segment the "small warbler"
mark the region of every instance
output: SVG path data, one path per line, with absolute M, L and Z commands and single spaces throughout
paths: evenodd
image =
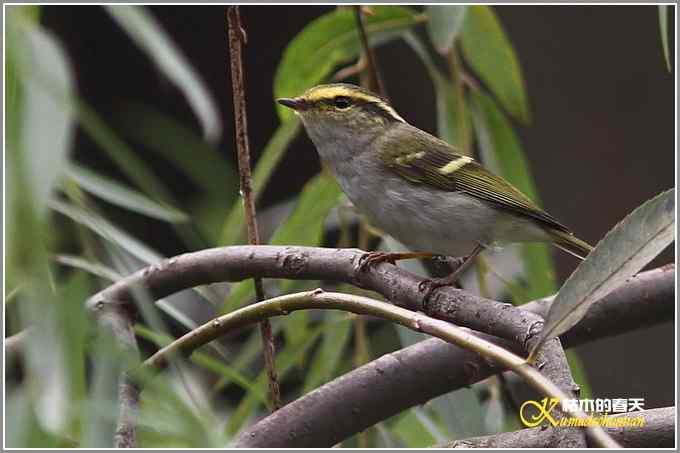
M 592 250 L 591 246 L 574 236 L 569 230 L 504 179 L 488 171 L 472 158 L 461 154 L 451 145 L 409 124 L 381 97 L 355 85 L 345 84 L 329 84 L 313 87 L 299 97 L 277 99 L 278 103 L 294 110 L 301 119 L 322 160 L 334 174 L 348 198 L 372 223 L 411 249 L 411 253 L 369 253 L 364 263 L 441 255 L 453 257 L 465 257 L 456 271 L 436 285 L 451 284 L 486 246 L 523 242 L 549 242 L 582 259 Z

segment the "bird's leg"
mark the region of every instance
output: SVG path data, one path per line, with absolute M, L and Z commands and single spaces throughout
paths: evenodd
M 367 270 L 369 266 L 384 262 L 388 262 L 394 265 L 396 261 L 409 259 L 424 258 L 431 258 L 437 255 L 429 252 L 410 252 L 398 253 L 374 251 L 372 252 L 367 252 L 360 257 L 358 263 L 358 270 L 363 271 Z
M 419 287 L 420 290 L 425 292 L 424 300 L 427 300 L 434 290 L 440 287 L 453 285 L 464 272 L 468 269 L 478 255 L 484 250 L 484 246 L 481 244 L 477 244 L 471 253 L 465 257 L 455 259 L 457 266 L 450 275 L 442 278 L 428 278 L 420 282 Z

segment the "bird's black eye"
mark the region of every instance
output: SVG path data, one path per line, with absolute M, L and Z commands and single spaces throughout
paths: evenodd
M 345 96 L 336 96 L 333 101 L 335 106 L 336 107 L 340 109 L 345 109 L 350 107 L 351 101 L 349 97 Z

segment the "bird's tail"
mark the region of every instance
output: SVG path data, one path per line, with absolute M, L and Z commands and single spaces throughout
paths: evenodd
M 582 260 L 594 249 L 587 243 L 579 239 L 571 233 L 558 230 L 551 230 L 550 232 L 555 246 L 566 252 L 571 254 Z

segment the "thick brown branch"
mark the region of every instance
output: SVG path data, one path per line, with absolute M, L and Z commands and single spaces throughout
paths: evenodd
M 136 273 L 93 296 L 87 303 L 93 310 L 103 309 L 106 305 L 130 302 L 131 287 L 142 285 L 157 299 L 189 287 L 220 281 L 238 281 L 255 276 L 263 277 L 342 281 L 381 292 L 393 302 L 416 308 L 420 305 L 422 297 L 418 290 L 419 277 L 387 264 L 381 264 L 367 272 L 357 272 L 354 265 L 363 252 L 359 250 L 263 246 L 237 246 L 206 250 L 178 256 Z M 449 319 L 459 319 L 477 330 L 487 330 L 506 335 L 513 340 L 522 342 L 523 334 L 515 336 L 516 329 L 511 328 L 513 323 L 525 327 L 531 323 L 522 310 L 509 306 L 500 310 L 507 316 L 491 316 L 489 325 L 477 319 L 476 314 L 492 305 L 498 307 L 498 303 L 451 288 L 444 288 L 435 294 L 440 312 L 449 313 Z M 315 420 L 314 427 L 321 426 L 322 432 L 310 432 L 309 438 L 320 441 L 311 445 L 322 445 L 332 435 L 324 418 L 311 417 Z M 637 322 L 647 326 L 655 321 L 654 317 L 624 320 L 626 310 L 620 310 L 622 320 L 613 327 L 618 334 L 624 326 L 634 327 Z M 338 430 L 352 434 L 383 418 L 372 421 L 362 417 L 350 416 L 346 418 L 358 423 Z M 645 280 L 639 276 L 631 280 L 626 286 L 642 283 L 638 290 L 642 294 L 664 285 L 645 288 Z M 654 278 L 673 279 L 674 266 L 655 271 Z M 668 311 L 649 298 L 649 312 L 666 316 Z M 604 300 L 616 300 L 626 295 L 622 288 L 612 293 Z M 395 392 L 390 395 L 395 400 L 408 399 L 408 392 Z M 343 398 L 332 397 L 335 404 L 354 400 L 344 397 L 350 393 L 342 393 Z M 303 407 L 307 397 L 314 395 L 316 391 L 293 403 Z M 426 398 L 422 401 L 447 391 L 443 390 L 430 396 L 416 395 L 413 399 Z M 447 364 L 459 366 L 467 361 L 449 360 Z M 534 304 L 536 311 L 544 310 L 545 302 Z M 403 408 L 409 407 L 411 401 L 395 402 Z M 447 389 L 451 390 L 465 383 L 455 383 Z M 479 365 L 476 361 L 471 361 L 470 370 Z M 290 419 L 293 426 L 302 418 Z M 281 420 L 271 425 L 282 427 Z M 374 404 L 360 407 L 380 408 Z M 593 308 L 585 318 L 589 320 Z M 599 335 L 596 330 L 588 335 Z M 428 357 L 430 363 L 429 353 L 418 357 Z M 671 301 L 670 320 L 673 315 Z M 298 442 L 306 436 L 298 436 Z M 598 324 L 589 324 L 589 329 Z
M 144 362 L 144 368 L 157 368 L 167 363 L 169 357 L 180 352 L 186 354 L 216 339 L 232 330 L 258 321 L 265 317 L 285 315 L 293 311 L 317 308 L 342 310 L 360 314 L 376 316 L 419 332 L 423 332 L 474 352 L 511 370 L 543 396 L 563 400 L 571 397 L 570 393 L 562 391 L 558 386 L 522 358 L 504 348 L 498 346 L 475 335 L 469 331 L 418 313 L 365 297 L 340 293 L 326 293 L 320 290 L 286 295 L 251 305 L 219 317 L 197 328 L 163 348 Z M 598 426 L 587 426 L 586 429 L 600 447 L 612 448 L 619 446 Z M 567 445 L 574 442 L 572 434 L 583 434 L 580 430 L 562 429 L 555 445 Z M 586 413 L 574 410 L 573 415 L 580 418 L 587 418 Z
M 242 57 L 242 46 L 246 40 L 246 32 L 241 22 L 239 6 L 228 6 L 227 11 L 228 31 L 232 87 L 235 118 L 236 142 L 241 194 L 243 198 L 249 244 L 257 246 L 260 242 L 255 209 L 254 197 L 252 191 L 252 182 L 247 124 L 247 119 L 245 95 L 245 86 Z M 267 370 L 271 401 L 274 411 L 282 406 L 279 385 L 275 365 L 275 348 L 271 325 L 268 319 L 264 319 L 260 325 L 263 344 L 263 351 L 265 366 Z M 266 297 L 261 279 L 255 277 L 254 282 L 257 301 L 263 301 Z
M 264 419 L 242 432 L 235 445 L 239 447 L 313 447 L 330 446 L 406 409 L 426 402 L 433 398 L 482 380 L 502 370 L 476 354 L 435 339 L 430 339 L 381 357 L 326 384 L 283 407 L 279 412 Z M 674 320 L 674 266 L 666 266 L 639 274 L 593 305 L 582 321 L 561 337 L 565 347 L 573 347 L 605 337 Z M 528 304 L 523 307 L 541 314 L 546 314 L 550 306 L 550 298 Z M 518 352 L 516 344 L 490 336 L 476 334 L 507 348 L 514 348 Z M 285 434 L 289 431 L 301 433 L 292 440 Z M 354 414 L 355 408 L 372 408 Z M 316 421 L 310 427 L 307 421 L 311 419 Z
M 625 448 L 666 448 L 674 446 L 675 436 L 675 407 L 667 407 L 611 416 L 614 420 L 625 416 L 636 417 L 642 416 L 645 420 L 645 425 L 637 427 L 608 427 L 604 430 Z M 554 447 L 556 438 L 559 434 L 559 428 L 551 428 L 545 429 L 538 427 L 517 431 L 453 441 L 440 446 L 446 448 L 549 448 Z M 588 438 L 588 445 L 594 447 L 592 441 Z

